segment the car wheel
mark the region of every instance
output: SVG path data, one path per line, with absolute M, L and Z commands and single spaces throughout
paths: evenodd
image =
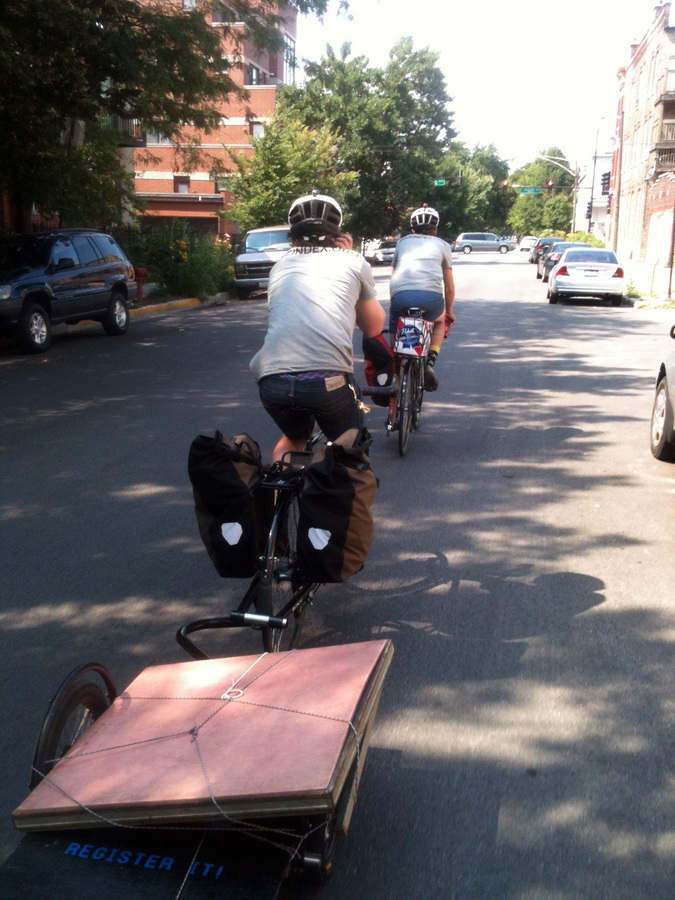
M 108 309 L 102 323 L 104 329 L 107 334 L 112 336 L 117 335 L 121 335 L 127 332 L 129 325 L 129 312 L 127 302 L 121 294 L 117 293 L 113 293 Z
M 548 276 L 545 271 L 542 276 L 542 279 L 543 283 L 548 283 Z
M 559 293 L 555 292 L 549 290 L 547 296 L 548 296 L 548 300 L 550 304 L 555 304 L 558 302 L 559 298 Z
M 613 307 L 617 307 L 621 306 L 623 298 L 623 295 L 617 295 L 619 296 L 612 297 L 611 300 L 611 304 Z
M 18 331 L 18 338 L 24 352 L 31 353 L 40 353 L 46 351 L 51 344 L 52 336 L 51 321 L 45 309 L 39 303 L 28 303 L 22 312 L 19 322 Z
M 536 277 L 537 279 L 541 279 L 542 277 L 542 275 L 538 267 L 537 268 Z
M 499 248 L 499 252 L 502 254 L 504 254 L 508 252 L 509 248 L 506 246 L 502 246 Z
M 657 386 L 651 418 L 651 440 L 650 445 L 653 456 L 657 459 L 664 461 L 675 461 L 675 445 L 669 442 L 669 437 L 673 432 L 673 409 L 668 396 L 666 376 L 659 381 Z
M 471 246 L 466 246 L 462 249 L 465 254 L 469 254 L 473 251 L 472 250 Z
M 236 289 L 237 296 L 239 300 L 248 300 L 250 296 L 250 291 L 240 288 Z

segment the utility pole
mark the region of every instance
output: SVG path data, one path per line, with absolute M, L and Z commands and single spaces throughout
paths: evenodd
M 591 185 L 590 203 L 589 206 L 588 226 L 587 230 L 589 234 L 591 233 L 592 225 L 593 206 L 594 194 L 594 187 L 596 171 L 598 146 L 599 132 L 600 128 L 598 127 L 596 134 L 596 138 L 594 155 L 593 170 Z

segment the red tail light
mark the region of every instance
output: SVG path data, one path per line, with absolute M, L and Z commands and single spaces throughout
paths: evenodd
M 618 267 L 612 277 L 623 278 L 624 278 L 624 272 L 622 268 Z
M 560 258 L 562 254 L 558 253 L 555 253 L 550 255 L 549 259 L 554 262 L 557 262 Z
M 565 267 L 564 265 L 558 270 L 557 275 L 559 276 L 563 276 L 565 277 L 569 275 L 566 265 Z

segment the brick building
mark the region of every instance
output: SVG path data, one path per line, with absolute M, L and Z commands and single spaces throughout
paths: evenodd
M 223 60 L 233 81 L 246 89 L 248 96 L 245 102 L 233 97 L 222 107 L 222 127 L 208 135 L 200 135 L 194 130 L 186 129 L 186 134 L 197 138 L 202 151 L 227 165 L 228 159 L 225 147 L 247 154 L 254 152 L 248 139 L 262 133 L 266 123 L 274 113 L 278 91 L 283 84 L 293 83 L 295 76 L 295 48 L 297 13 L 282 3 L 284 19 L 281 27 L 284 49 L 278 53 L 258 49 L 247 39 L 243 25 L 235 28 L 239 40 L 222 41 Z M 176 218 L 187 219 L 193 228 L 219 234 L 234 234 L 234 224 L 220 215 L 231 201 L 231 195 L 215 182 L 207 170 L 183 171 L 179 169 L 171 141 L 158 134 L 146 133 L 139 135 L 134 148 L 130 148 L 130 162 L 136 174 L 135 191 L 146 207 L 139 220 L 144 224 L 156 224 L 157 220 Z M 225 9 L 233 9 L 228 0 L 214 0 L 206 21 L 215 29 L 222 28 L 226 18 Z M 186 8 L 194 8 L 196 0 L 166 0 Z M 149 162 L 145 159 L 148 154 L 155 158 Z
M 652 264 L 670 265 L 671 244 L 675 211 L 675 27 L 671 23 L 671 3 L 665 3 L 655 8 L 652 22 L 641 42 L 632 46 L 630 62 L 619 71 L 619 97 L 610 188 L 611 201 L 608 240 L 621 259 Z

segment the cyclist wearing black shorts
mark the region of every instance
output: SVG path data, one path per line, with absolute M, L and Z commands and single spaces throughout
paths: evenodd
M 402 238 L 398 241 L 392 262 L 393 267 L 390 288 L 391 299 L 389 329 L 393 343 L 399 316 L 409 307 L 418 307 L 424 311 L 423 318 L 434 323 L 429 352 L 425 368 L 424 385 L 426 391 L 435 391 L 439 384 L 434 368 L 446 329 L 455 325 L 455 317 L 452 310 L 455 292 L 452 264 L 452 250 L 449 244 L 437 236 L 439 213 L 425 204 L 412 213 L 410 222 L 413 233 Z
M 377 300 L 371 268 L 362 256 L 352 250 L 352 240 L 350 234 L 341 234 L 342 210 L 334 198 L 314 192 L 293 202 L 288 216 L 292 247 L 272 268 L 268 288 L 269 322 L 263 346 L 251 361 L 250 367 L 257 381 L 262 403 L 283 433 L 273 452 L 273 460 L 278 460 L 288 451 L 303 450 L 314 419 L 329 440 L 335 440 L 347 430 L 363 428 L 363 415 L 353 372 L 353 332 L 356 325 L 369 338 L 381 333 L 385 318 L 384 310 Z

